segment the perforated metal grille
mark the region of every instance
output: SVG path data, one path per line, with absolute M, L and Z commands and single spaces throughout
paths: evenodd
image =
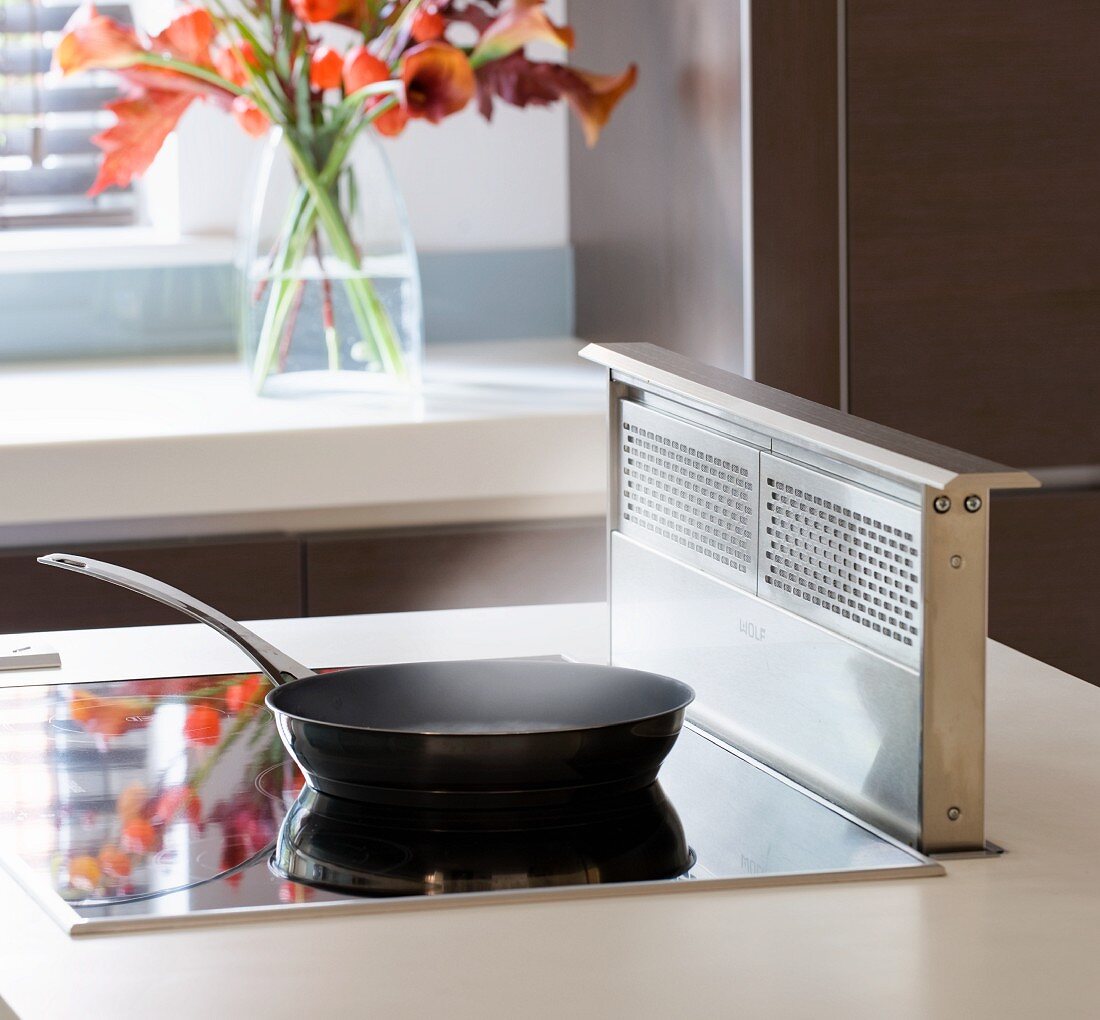
M 672 551 L 679 557 L 733 580 L 745 587 L 755 588 L 756 541 L 755 528 L 758 453 L 753 448 L 644 407 L 624 401 L 622 409 L 620 464 L 620 530 Z
M 804 614 L 908 661 L 919 657 L 920 614 L 920 513 L 914 508 L 767 455 L 763 457 L 760 594 L 784 605 L 800 604 Z

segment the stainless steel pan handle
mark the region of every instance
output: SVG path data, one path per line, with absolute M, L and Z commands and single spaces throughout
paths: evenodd
M 52 553 L 38 558 L 39 563 L 85 574 L 141 594 L 171 607 L 214 629 L 240 647 L 276 685 L 314 675 L 313 671 L 294 660 L 251 631 L 222 613 L 180 590 L 143 574 L 111 564 L 67 553 Z

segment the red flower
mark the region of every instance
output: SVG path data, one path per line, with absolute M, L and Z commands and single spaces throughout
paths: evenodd
M 164 825 L 169 823 L 182 813 L 189 822 L 198 825 L 201 821 L 202 804 L 198 796 L 189 786 L 181 785 L 164 791 L 156 801 L 150 820 L 153 825 Z
M 434 2 L 424 5 L 417 9 L 413 16 L 410 32 L 412 39 L 418 43 L 441 39 L 446 27 L 446 19 Z
M 339 53 L 328 47 L 321 46 L 315 51 L 312 57 L 310 65 L 310 81 L 313 88 L 322 91 L 339 87 L 342 79 L 343 60 Z
M 259 137 L 265 134 L 269 126 L 269 120 L 252 100 L 240 94 L 232 102 L 232 112 L 239 125 L 252 137 Z
M 262 696 L 266 688 L 259 677 L 253 675 L 227 688 L 225 694 L 226 703 L 230 712 L 235 714 L 252 705 Z
M 121 847 L 123 851 L 133 854 L 147 853 L 155 848 L 157 841 L 156 833 L 151 823 L 146 819 L 138 817 L 131 819 L 124 824 L 121 835 Z
M 337 21 L 344 14 L 349 13 L 353 5 L 346 0 L 290 0 L 290 5 L 299 19 L 313 23 L 324 21 Z
M 220 736 L 221 716 L 217 710 L 207 705 L 197 705 L 190 709 L 185 720 L 183 734 L 186 742 L 193 745 L 204 746 L 212 746 L 217 744 Z
M 423 118 L 435 124 L 464 108 L 475 93 L 476 85 L 475 75 L 468 59 L 462 51 L 444 42 L 427 42 L 415 46 L 403 55 L 400 66 L 401 76 L 405 86 L 407 111 L 410 117 Z
M 219 50 L 214 56 L 213 61 L 214 67 L 219 75 L 238 86 L 243 86 L 247 80 L 245 67 L 255 69 L 259 67 L 259 62 L 251 44 L 245 41 L 239 47 L 233 46 Z
M 100 850 L 97 860 L 100 868 L 105 875 L 114 878 L 127 878 L 131 873 L 131 863 L 129 855 L 112 845 L 107 845 Z
M 350 49 L 345 57 L 343 72 L 343 81 L 345 90 L 349 95 L 370 84 L 390 80 L 394 77 L 385 63 L 371 53 L 363 45 Z M 373 123 L 376 130 L 381 134 L 394 137 L 402 132 L 408 119 L 408 112 L 401 106 L 397 106 L 375 117 Z M 385 100 L 374 97 L 367 99 L 366 109 L 370 109 Z

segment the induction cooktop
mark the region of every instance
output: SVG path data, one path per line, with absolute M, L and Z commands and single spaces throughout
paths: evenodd
M 268 682 L 258 674 L 229 674 L 0 689 L 0 863 L 72 935 L 335 912 L 369 912 L 450 901 L 507 902 L 522 898 L 709 889 L 731 886 L 941 874 L 941 866 L 747 757 L 697 726 L 688 723 L 653 787 L 581 811 L 415 812 L 370 808 L 315 793 L 286 755 L 263 701 Z

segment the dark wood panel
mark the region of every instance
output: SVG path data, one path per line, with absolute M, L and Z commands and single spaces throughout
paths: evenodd
M 762 382 L 830 406 L 840 406 L 840 284 L 838 33 L 837 9 L 834 0 L 771 0 L 751 6 L 753 242 L 754 378 Z
M 994 499 L 991 516 L 990 569 L 990 636 L 1097 685 L 1100 681 L 1100 491 L 1001 495 Z
M 875 0 L 847 4 L 849 288 L 851 410 L 860 415 L 1010 464 L 1030 466 L 1100 462 L 1100 420 L 1092 391 L 1100 370 L 1100 186 L 1100 132 L 1094 127 L 1100 103 L 1100 4 L 1075 0 Z
M 300 546 L 296 539 L 282 536 L 127 545 L 77 545 L 64 551 L 87 555 L 141 571 L 183 589 L 238 619 L 297 617 L 301 612 Z M 0 633 L 129 626 L 188 622 L 185 617 L 144 597 L 107 584 L 37 564 L 35 558 L 50 548 L 0 551 Z
M 518 604 L 540 604 L 603 599 L 605 588 L 605 529 L 602 520 L 578 523 L 498 526 L 457 529 L 415 529 L 367 534 L 313 536 L 307 540 L 308 583 L 306 604 L 309 615 L 413 611 Z
M 595 149 L 588 150 L 574 127 L 570 136 L 570 233 L 575 255 L 577 335 L 592 340 L 647 340 L 729 369 L 741 371 L 743 315 L 739 4 L 726 0 L 687 0 L 640 5 L 637 0 L 569 0 L 569 20 L 577 29 L 578 44 L 571 63 L 610 72 L 636 61 L 640 71 L 635 89 L 622 101 Z

